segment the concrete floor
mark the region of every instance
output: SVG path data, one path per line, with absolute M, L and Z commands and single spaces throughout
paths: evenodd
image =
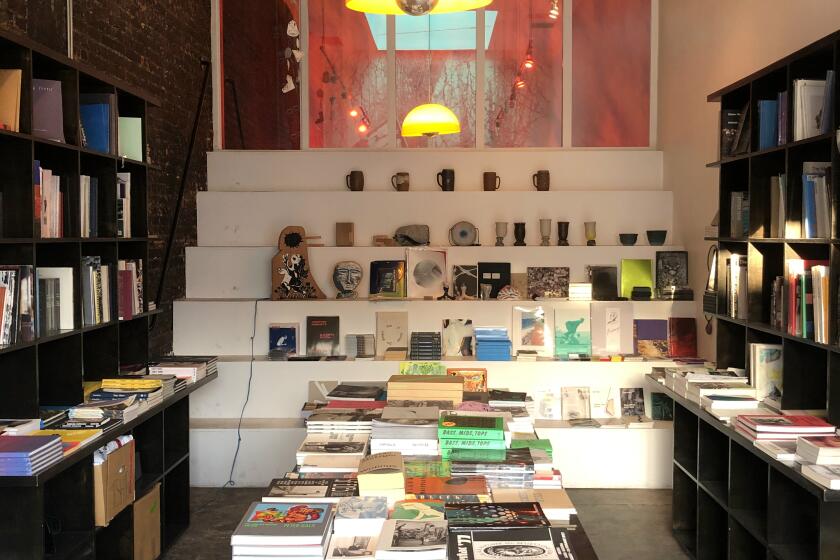
M 578 510 L 578 514 L 600 560 L 636 560 L 645 559 L 668 560 L 683 560 L 687 558 L 681 551 L 670 533 L 671 519 L 671 492 L 667 490 L 568 490 Z M 190 527 L 172 549 L 164 556 L 164 560 L 229 560 L 231 556 L 229 538 L 250 502 L 260 500 L 263 488 L 192 488 L 192 518 Z

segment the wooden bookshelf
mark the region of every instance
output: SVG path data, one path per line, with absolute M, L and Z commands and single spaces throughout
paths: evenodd
M 35 271 L 47 265 L 73 268 L 74 328 L 50 332 L 0 348 L 0 418 L 38 418 L 40 406 L 70 407 L 83 401 L 83 382 L 114 376 L 122 370 L 134 370 L 149 364 L 149 322 L 160 310 L 149 306 L 149 242 L 147 212 L 148 163 L 82 147 L 79 119 L 80 95 L 88 93 L 114 93 L 120 116 L 142 118 L 142 145 L 146 147 L 145 130 L 148 107 L 159 104 L 152 96 L 13 33 L 0 30 L 0 67 L 22 69 L 22 88 L 19 132 L 0 130 L 0 191 L 3 201 L 0 237 L 0 265 L 31 265 Z M 189 394 L 215 378 L 213 374 L 153 407 L 135 419 L 102 436 L 34 477 L 0 477 L 0 558 L 131 558 L 133 537 L 132 507 L 125 508 L 106 528 L 93 526 L 93 451 L 122 434 L 133 434 L 142 476 L 135 481 L 136 499 L 161 482 L 161 540 L 165 551 L 189 524 Z M 90 325 L 84 325 L 80 270 L 83 256 L 98 256 L 115 271 L 120 258 L 143 261 L 143 312 L 119 321 L 116 273 L 111 276 L 112 321 Z M 62 238 L 40 238 L 34 217 L 34 161 L 61 174 L 66 203 Z M 61 80 L 64 143 L 33 136 L 32 79 Z M 81 174 L 98 177 L 98 238 L 83 238 L 79 215 Z M 117 237 L 116 175 L 125 171 L 131 172 L 131 237 Z
M 840 158 L 835 141 L 840 105 L 835 93 L 832 132 L 758 151 L 757 101 L 776 98 L 776 92 L 789 91 L 787 138 L 793 139 L 793 81 L 799 79 L 824 79 L 828 69 L 840 74 L 840 32 L 836 32 L 708 96 L 708 101 L 720 103 L 722 109 L 741 109 L 748 103 L 753 124 L 746 153 L 720 158 L 706 166 L 719 169 L 720 236 L 708 239 L 719 248 L 716 327 L 717 366 L 750 369 L 749 346 L 752 342 L 783 345 L 783 409 L 827 409 L 830 423 L 840 425 L 840 348 L 838 344 L 840 311 L 835 303 L 830 304 L 828 344 L 792 335 L 770 326 L 770 310 L 773 277 L 784 275 L 785 259 L 824 259 L 830 262 L 830 301 L 836 302 L 840 296 L 840 248 L 837 203 L 840 198 Z M 656 383 L 657 387 L 675 399 L 673 523 L 674 535 L 691 558 L 835 559 L 840 548 L 840 492 L 828 490 L 801 475 L 799 464 L 778 462 L 754 446 L 753 442 L 705 412 L 702 408 Z M 802 166 L 805 161 L 831 161 L 831 239 L 791 239 L 770 237 L 770 176 L 786 173 L 788 193 L 796 193 L 788 207 L 788 219 L 802 222 Z M 747 257 L 747 310 L 744 320 L 727 316 L 726 260 L 733 252 Z M 749 230 L 743 238 L 732 237 L 730 229 L 731 192 L 748 191 L 750 204 Z

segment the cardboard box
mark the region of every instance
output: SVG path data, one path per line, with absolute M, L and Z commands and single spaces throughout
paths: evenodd
M 144 496 L 135 501 L 133 508 L 134 526 L 134 560 L 156 560 L 161 554 L 161 519 L 160 482 Z
M 135 495 L 134 483 L 135 465 L 135 442 L 133 441 L 108 455 L 105 461 L 99 465 L 94 465 L 94 490 L 95 524 L 99 526 L 106 526 L 120 512 L 134 501 Z

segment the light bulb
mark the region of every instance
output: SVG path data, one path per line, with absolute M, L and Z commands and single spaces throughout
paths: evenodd
M 364 134 L 368 131 L 368 127 L 365 123 L 361 123 L 357 128 L 357 129 L 360 134 Z
M 353 118 L 354 118 L 358 117 L 359 113 L 359 111 L 355 108 L 354 108 L 349 111 L 349 116 Z
M 530 56 L 532 55 L 528 55 L 524 61 L 523 65 L 524 67 L 525 68 L 529 70 L 533 68 L 536 64 L 535 60 Z
M 526 86 L 526 82 L 519 76 L 517 76 L 514 83 L 515 88 L 520 89 L 524 88 Z

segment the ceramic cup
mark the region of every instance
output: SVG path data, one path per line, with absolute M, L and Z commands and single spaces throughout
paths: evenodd
M 437 182 L 442 191 L 455 191 L 455 171 L 452 169 L 444 169 L 437 174 Z
M 550 188 L 550 172 L 547 170 L 540 170 L 532 176 L 532 182 L 534 187 L 539 191 L 548 191 Z
M 405 172 L 399 172 L 392 176 L 391 181 L 392 187 L 397 191 L 406 192 L 404 191 L 409 191 L 410 185 L 410 177 L 409 173 Z
M 484 191 L 494 191 L 500 189 L 501 180 L 500 176 L 493 172 L 485 172 L 483 175 L 483 185 Z
M 354 191 L 360 191 L 364 190 L 364 175 L 362 171 L 351 171 L 346 177 L 346 186 L 349 190 Z

